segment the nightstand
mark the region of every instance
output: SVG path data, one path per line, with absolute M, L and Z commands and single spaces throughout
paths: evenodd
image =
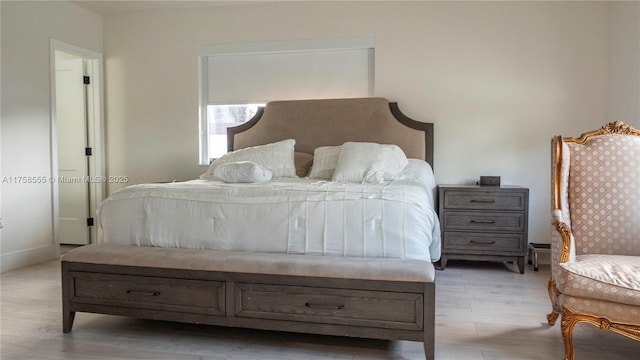
M 520 274 L 524 273 L 524 261 L 527 251 L 528 217 L 528 205 L 529 189 L 517 186 L 442 185 L 441 185 L 439 185 L 439 214 L 442 236 L 442 244 L 441 269 L 445 269 L 448 259 L 496 261 L 517 261 Z

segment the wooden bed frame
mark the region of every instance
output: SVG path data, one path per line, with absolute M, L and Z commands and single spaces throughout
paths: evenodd
M 70 332 L 76 311 L 129 316 L 141 318 L 261 329 L 395 340 L 423 341 L 426 359 L 434 359 L 435 294 L 434 266 L 428 261 L 378 258 L 372 259 L 343 257 L 179 249 L 109 245 L 90 245 L 70 251 L 62 260 L 63 332 Z M 292 138 L 296 139 L 296 151 L 312 153 L 316 146 L 341 144 L 347 141 L 363 141 L 398 144 L 409 157 L 425 159 L 433 165 L 433 124 L 417 122 L 401 114 L 396 104 L 380 98 L 271 102 L 248 123 L 229 130 L 229 148 L 236 149 Z

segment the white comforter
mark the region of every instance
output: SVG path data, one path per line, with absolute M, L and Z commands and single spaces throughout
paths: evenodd
M 340 183 L 307 179 L 278 179 L 262 183 L 246 184 L 228 184 L 216 181 L 198 180 L 167 184 L 146 184 L 130 186 L 115 193 L 103 202 L 98 209 L 99 242 L 142 246 L 272 252 L 367 257 L 409 258 L 436 261 L 440 256 L 440 235 L 438 218 L 433 208 L 433 193 L 435 183 L 428 164 L 413 160 L 405 170 L 404 179 L 375 184 Z

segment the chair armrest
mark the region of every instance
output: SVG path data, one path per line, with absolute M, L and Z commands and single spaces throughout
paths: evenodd
M 552 219 L 554 222 L 563 222 L 564 219 L 562 211 L 559 209 L 556 209 L 552 210 Z
M 555 208 L 552 212 L 552 223 L 554 230 L 552 236 L 551 252 L 552 258 L 552 266 L 556 265 L 559 263 L 565 263 L 573 260 L 571 256 L 573 252 L 572 245 L 573 245 L 571 228 L 565 219 L 561 210 Z

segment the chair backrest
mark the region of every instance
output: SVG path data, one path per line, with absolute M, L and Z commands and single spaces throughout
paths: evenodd
M 575 243 L 575 254 L 611 254 L 640 256 L 640 131 L 620 122 L 612 122 L 597 130 L 583 134 L 579 138 L 565 137 L 556 138 L 556 159 L 557 169 L 554 173 L 554 201 L 557 209 L 568 211 L 571 230 Z

